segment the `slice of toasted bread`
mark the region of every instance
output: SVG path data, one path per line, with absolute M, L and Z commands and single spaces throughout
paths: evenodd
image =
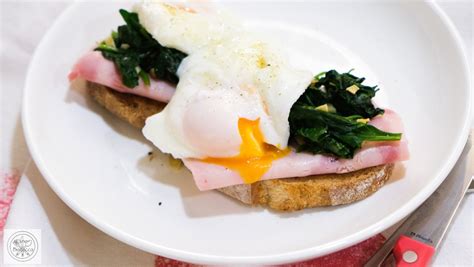
M 218 189 L 220 191 L 246 204 L 267 206 L 273 209 L 283 211 L 294 211 L 312 207 L 331 206 L 351 203 L 366 198 L 383 186 L 390 176 L 393 170 L 394 164 L 386 164 L 343 174 L 318 175 L 305 177 L 265 180 L 250 184 L 236 185 Z M 144 126 L 146 118 L 162 110 L 165 104 L 138 96 L 118 92 L 101 85 L 88 82 L 88 91 L 94 100 L 121 119 L 140 129 Z

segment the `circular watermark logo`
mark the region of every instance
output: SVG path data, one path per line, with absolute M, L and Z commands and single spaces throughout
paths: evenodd
M 38 250 L 38 242 L 34 235 L 29 232 L 25 231 L 20 231 L 13 233 L 10 237 L 7 242 L 7 249 L 10 256 L 18 261 L 25 262 L 30 260 L 35 257 Z

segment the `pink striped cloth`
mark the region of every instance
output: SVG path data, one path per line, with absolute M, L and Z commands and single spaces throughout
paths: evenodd
M 0 180 L 0 237 L 3 236 L 3 231 L 13 198 L 18 184 L 20 175 L 19 175 L 18 171 L 14 170 L 9 172 L 2 172 Z

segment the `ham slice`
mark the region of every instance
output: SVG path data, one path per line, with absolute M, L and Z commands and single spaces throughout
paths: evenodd
M 402 139 L 401 141 L 395 142 L 369 142 L 364 145 L 362 149 L 358 151 L 352 159 L 338 159 L 330 156 L 291 152 L 290 154 L 273 162 L 272 166 L 262 178 L 263 180 L 268 179 L 272 179 L 294 177 L 303 177 L 313 175 L 336 173 L 344 173 L 358 170 L 369 167 L 406 160 L 410 157 L 406 140 Z M 185 165 L 192 173 L 196 184 L 200 190 L 210 190 L 243 183 L 239 173 L 222 166 L 203 162 L 195 159 L 183 159 Z M 393 132 L 403 132 L 403 126 L 399 117 L 396 113 L 387 109 L 384 115 L 375 118 L 369 123 L 382 130 Z
M 80 58 L 74 66 L 68 77 L 70 81 L 80 78 L 109 87 L 123 93 L 129 93 L 141 96 L 163 102 L 169 102 L 175 91 L 175 86 L 166 82 L 152 79 L 150 79 L 150 86 L 145 85 L 140 78 L 139 85 L 132 89 L 123 85 L 121 78 L 113 62 L 104 58 L 100 52 L 96 51 L 91 51 Z

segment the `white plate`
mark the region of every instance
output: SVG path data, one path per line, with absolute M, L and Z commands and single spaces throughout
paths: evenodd
M 138 131 L 121 122 L 87 98 L 83 91 L 70 89 L 66 76 L 75 60 L 122 22 L 117 13 L 119 7 L 128 8 L 129 4 L 93 3 L 78 3 L 67 9 L 58 19 L 38 47 L 30 66 L 24 94 L 23 123 L 28 144 L 35 161 L 49 184 L 65 203 L 93 225 L 119 240 L 152 253 L 196 263 L 285 263 L 322 255 L 344 248 L 381 232 L 411 212 L 434 191 L 454 164 L 467 138 L 470 103 L 469 79 L 465 60 L 458 36 L 444 14 L 433 4 L 399 2 L 377 3 L 362 1 L 356 4 L 348 2 L 276 3 L 235 2 L 224 4 L 247 20 L 252 27 L 292 48 L 294 61 L 318 71 L 334 67 L 342 71 L 352 68 L 379 84 L 385 97 L 381 100 L 397 111 L 403 118 L 410 143 L 411 159 L 398 167 L 393 179 L 377 193 L 365 200 L 341 207 L 314 209 L 285 214 L 244 206 L 216 192 L 198 192 L 187 170 L 169 168 L 166 156 L 159 155 L 151 162 L 146 153 L 153 149 Z

